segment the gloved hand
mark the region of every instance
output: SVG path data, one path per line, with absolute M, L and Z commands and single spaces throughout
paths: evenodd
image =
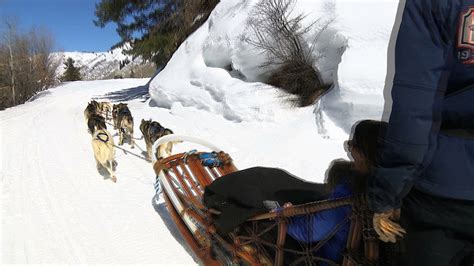
M 384 213 L 375 213 L 373 217 L 373 226 L 380 239 L 384 242 L 389 242 L 396 243 L 396 236 L 402 237 L 406 232 L 400 225 L 392 220 L 395 217 L 396 213 L 393 209 L 389 211 Z

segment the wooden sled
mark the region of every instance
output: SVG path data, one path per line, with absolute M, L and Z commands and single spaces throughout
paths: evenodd
M 375 232 L 371 226 L 371 214 L 366 207 L 366 201 L 364 196 L 357 196 L 332 200 L 318 201 L 286 208 L 277 213 L 273 212 L 266 213 L 253 217 L 242 224 L 230 234 L 223 236 L 218 234 L 213 224 L 213 210 L 207 209 L 202 200 L 205 187 L 214 180 L 224 175 L 237 171 L 230 156 L 211 144 L 195 138 L 175 135 L 168 135 L 158 140 L 154 147 L 172 141 L 187 141 L 197 143 L 210 149 L 215 153 L 202 152 L 180 153 L 154 162 L 154 168 L 163 189 L 163 195 L 168 209 L 175 224 L 200 263 L 204 265 L 221 265 L 238 264 L 261 265 L 317 265 L 323 261 L 328 265 L 340 265 L 332 261 L 316 256 L 316 251 L 322 246 L 346 223 L 350 223 L 350 229 L 342 264 L 343 266 L 362 265 L 377 265 L 379 256 L 378 243 Z M 288 247 L 289 241 L 286 233 L 288 218 L 293 216 L 304 215 L 308 216 L 312 213 L 347 205 L 352 207 L 352 214 L 350 218 L 337 225 L 326 238 L 318 242 L 301 244 L 300 248 Z M 213 157 L 213 163 L 205 158 Z

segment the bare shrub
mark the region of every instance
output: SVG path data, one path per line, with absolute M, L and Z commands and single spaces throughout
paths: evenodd
M 2 94 L 0 105 L 0 109 L 26 102 L 29 99 L 37 93 L 50 87 L 55 84 L 55 72 L 59 62 L 50 56 L 54 45 L 52 35 L 45 30 L 34 28 L 25 34 L 18 31 L 14 20 L 8 19 L 4 19 L 2 26 L 4 26 L 0 36 L 0 87 Z
M 261 0 L 255 7 L 246 24 L 253 36 L 244 39 L 255 48 L 266 55 L 266 61 L 260 66 L 269 70 L 270 72 L 269 78 L 266 83 L 280 88 L 284 91 L 296 97 L 289 98 L 296 105 L 301 107 L 310 105 L 329 89 L 332 84 L 325 84 L 322 79 L 319 70 L 313 67 L 314 63 L 319 59 L 312 54 L 319 36 L 328 26 L 331 22 L 326 22 L 320 26 L 314 38 L 310 44 L 306 44 L 304 40 L 304 35 L 310 31 L 320 21 L 315 21 L 303 28 L 302 22 L 305 17 L 301 14 L 292 17 L 295 0 Z

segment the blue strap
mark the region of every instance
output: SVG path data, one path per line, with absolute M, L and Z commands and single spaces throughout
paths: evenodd
M 161 185 L 159 181 L 159 179 L 157 176 L 155 183 L 154 182 L 154 186 L 156 193 L 156 195 L 158 195 L 163 192 L 162 191 Z
M 222 161 L 217 157 L 217 153 L 213 152 L 209 153 L 203 153 L 199 155 L 199 159 L 201 159 L 201 163 L 205 166 L 210 167 L 218 167 L 222 165 Z

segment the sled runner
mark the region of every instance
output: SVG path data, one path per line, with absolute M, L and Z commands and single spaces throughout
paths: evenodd
M 192 142 L 208 148 L 211 152 L 199 152 L 194 150 L 190 152 L 175 154 L 155 162 L 154 168 L 162 188 L 164 198 L 173 221 L 201 264 L 208 265 L 246 264 L 253 265 L 318 265 L 322 262 L 326 265 L 340 265 L 332 261 L 318 256 L 318 250 L 346 224 L 350 224 L 350 229 L 343 257 L 342 265 L 346 266 L 357 265 L 377 265 L 379 254 L 379 247 L 375 232 L 371 226 L 372 215 L 366 207 L 366 201 L 364 195 L 338 199 L 318 201 L 284 208 L 276 212 L 268 212 L 249 219 L 227 235 L 218 234 L 212 218 L 219 212 L 207 208 L 203 203 L 204 190 L 212 181 L 237 170 L 232 161 L 231 157 L 210 143 L 191 137 L 175 135 L 169 135 L 158 139 L 153 148 L 171 141 L 183 141 Z M 352 214 L 338 225 L 321 241 L 310 243 L 289 243 L 296 241 L 286 234 L 289 217 L 304 216 L 310 218 L 312 214 L 341 206 L 351 206 Z

